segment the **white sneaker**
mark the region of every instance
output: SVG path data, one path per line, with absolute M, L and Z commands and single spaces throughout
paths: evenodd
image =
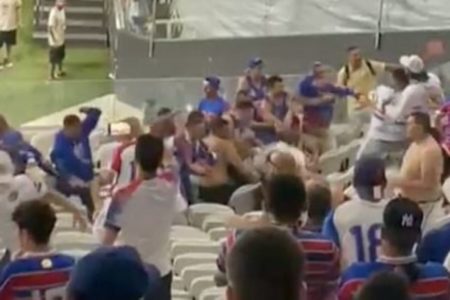
M 12 68 L 13 67 L 13 63 L 10 61 L 9 61 L 5 63 L 4 66 L 6 68 Z

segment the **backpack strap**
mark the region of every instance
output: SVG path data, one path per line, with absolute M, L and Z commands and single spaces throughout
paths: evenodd
M 344 70 L 344 76 L 343 85 L 346 86 L 347 86 L 349 78 L 350 78 L 350 69 L 349 65 L 345 65 Z
M 369 70 L 372 75 L 372 76 L 376 76 L 377 75 L 374 68 L 372 64 L 369 60 L 365 60 L 365 62 Z

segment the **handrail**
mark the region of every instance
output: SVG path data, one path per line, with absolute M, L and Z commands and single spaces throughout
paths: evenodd
M 152 14 L 151 18 L 152 22 L 151 29 L 149 35 L 149 58 L 152 58 L 154 55 L 155 40 L 156 34 L 156 26 L 157 22 L 156 18 L 157 14 L 157 6 L 158 8 L 157 1 L 159 1 L 160 0 L 152 0 Z
M 35 3 L 35 9 L 34 18 L 35 24 L 38 28 L 40 26 L 41 8 L 41 0 L 36 0 Z

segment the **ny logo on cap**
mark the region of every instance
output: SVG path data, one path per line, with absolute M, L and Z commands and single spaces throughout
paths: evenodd
M 404 214 L 402 218 L 402 223 L 400 224 L 404 227 L 412 227 L 414 222 L 414 218 L 412 214 Z

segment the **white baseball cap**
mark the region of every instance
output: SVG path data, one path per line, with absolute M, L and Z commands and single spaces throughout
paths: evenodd
M 400 57 L 399 61 L 402 66 L 406 68 L 409 72 L 417 74 L 423 72 L 425 67 L 423 60 L 417 55 L 405 55 Z
M 118 123 L 113 123 L 109 124 L 109 128 L 108 129 L 111 136 L 114 136 L 127 135 L 131 133 L 131 127 L 128 123 L 124 122 L 116 122 Z

